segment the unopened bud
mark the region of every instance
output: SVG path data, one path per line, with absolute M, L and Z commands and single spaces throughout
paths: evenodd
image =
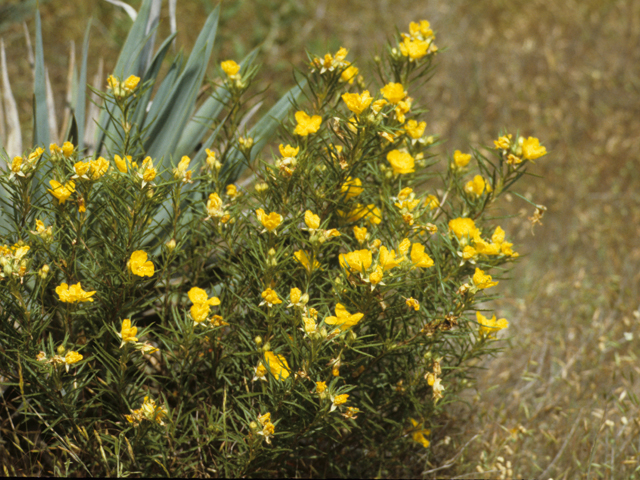
M 254 342 L 255 342 L 257 346 L 261 346 L 263 342 L 261 336 L 257 336 L 254 338 Z
M 175 239 L 172 239 L 167 242 L 166 242 L 165 246 L 169 252 L 171 252 L 175 249 L 176 245 L 176 243 Z
M 64 346 L 62 345 L 61 345 L 57 348 L 57 352 L 59 355 L 63 355 L 64 354 L 66 350 Z

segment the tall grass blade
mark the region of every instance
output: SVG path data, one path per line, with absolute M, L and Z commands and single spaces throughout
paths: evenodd
M 58 136 L 58 130 L 57 123 L 55 102 L 48 72 L 48 68 L 45 68 L 46 94 L 47 108 L 49 127 L 49 136 L 51 141 L 57 142 Z
M 85 139 L 86 109 L 87 73 L 87 64 L 90 34 L 91 24 L 91 20 L 90 20 L 86 30 L 83 42 L 82 59 L 80 70 L 80 74 L 77 87 L 77 94 L 75 104 L 74 116 L 77 124 L 78 132 L 78 149 L 82 150 L 85 144 L 84 137 Z M 101 60 L 99 69 L 100 73 L 102 70 L 102 62 Z
M 71 113 L 75 108 L 74 101 L 74 93 L 77 87 L 77 72 L 75 66 L 75 42 L 70 41 L 69 60 L 65 98 L 65 102 L 63 112 L 63 120 L 59 134 L 60 138 L 64 138 L 69 130 Z
M 116 6 L 120 7 L 128 14 L 131 19 L 134 23 L 136 19 L 138 14 L 136 10 L 131 6 L 124 2 L 119 0 L 104 0 Z

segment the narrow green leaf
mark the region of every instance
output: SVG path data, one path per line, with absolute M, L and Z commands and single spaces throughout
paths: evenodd
M 39 10 L 36 10 L 35 18 L 36 28 L 35 55 L 35 70 L 34 93 L 34 123 L 33 146 L 41 146 L 47 149 L 50 143 L 46 88 L 46 80 L 41 23 Z
M 90 19 L 86 30 L 83 43 L 82 60 L 77 88 L 76 105 L 75 107 L 74 118 L 77 128 L 78 150 L 82 150 L 84 147 L 84 135 L 86 119 L 86 97 L 87 75 L 87 63 L 91 23 Z

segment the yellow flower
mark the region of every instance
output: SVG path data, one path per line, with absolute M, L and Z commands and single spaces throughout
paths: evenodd
M 422 424 L 419 424 L 415 419 L 409 418 L 415 430 L 412 433 L 412 439 L 416 442 L 420 444 L 425 448 L 428 448 L 430 444 L 429 440 L 426 439 L 425 436 L 430 434 L 430 430 L 424 429 Z
M 349 395 L 347 394 L 342 394 L 338 395 L 334 396 L 336 397 L 332 397 L 332 405 L 330 411 L 334 411 L 337 407 L 346 403 L 348 399 Z
M 424 133 L 427 124 L 423 121 L 419 123 L 415 120 L 412 119 L 407 121 L 407 123 L 404 128 L 405 130 L 412 139 L 417 139 L 421 138 Z
M 358 115 L 368 108 L 371 103 L 373 99 L 370 95 L 369 91 L 365 90 L 362 94 L 354 93 L 345 93 L 341 97 L 347 106 L 349 110 L 353 112 Z
M 467 261 L 473 259 L 478 253 L 475 249 L 475 248 L 469 245 L 468 245 L 463 248 L 462 255 L 463 260 Z
M 425 199 L 425 205 L 431 210 L 433 210 L 439 207 L 440 203 L 438 199 L 435 195 L 429 194 Z
M 70 179 L 64 186 L 55 180 L 50 180 L 50 184 L 54 190 L 48 189 L 48 190 L 53 196 L 59 200 L 59 204 L 64 204 L 69 197 L 75 190 L 75 183 Z
M 430 27 L 430 23 L 426 20 L 421 20 L 419 23 L 415 22 L 411 22 L 409 28 L 411 38 L 421 38 L 425 39 L 433 36 L 433 32 Z
M 454 155 L 454 163 L 456 167 L 461 168 L 466 167 L 470 161 L 471 159 L 471 154 L 465 154 L 458 150 L 455 150 Z
M 398 249 L 400 254 L 404 256 L 408 252 L 411 245 L 410 239 L 406 238 L 404 239 L 403 239 L 399 245 Z
M 403 56 L 408 56 L 411 61 L 420 59 L 426 55 L 429 48 L 429 43 L 418 39 L 413 40 L 407 37 L 405 37 L 399 45 L 400 50 Z
M 261 295 L 264 301 L 259 304 L 262 305 L 266 303 L 268 307 L 272 307 L 274 305 L 283 303 L 282 301 L 278 296 L 276 292 L 270 288 L 268 288 L 262 292 Z
M 60 301 L 67 303 L 72 303 L 93 302 L 92 296 L 97 292 L 95 291 L 87 292 L 82 289 L 80 282 L 70 287 L 65 282 L 58 286 L 55 290 L 59 297 Z
M 123 83 L 124 89 L 130 92 L 134 90 L 137 86 L 140 80 L 140 78 L 134 75 L 130 75 Z
M 197 287 L 193 287 L 188 291 L 188 296 L 193 305 L 190 310 L 195 325 L 204 321 L 209 317 L 210 306 L 217 306 L 221 303 L 218 297 L 214 297 L 208 298 L 208 294 L 202 289 Z
M 397 120 L 401 124 L 405 122 L 405 114 L 410 111 L 411 103 L 411 99 L 407 97 L 407 101 L 399 101 L 395 109 L 395 115 Z
M 121 337 L 122 341 L 120 348 L 127 343 L 132 342 L 137 342 L 138 338 L 136 337 L 137 331 L 137 327 L 132 327 L 130 319 L 123 319 L 121 327 L 121 331 L 119 335 Z
M 353 228 L 354 235 L 359 244 L 361 245 L 366 241 L 367 237 L 367 228 L 355 226 Z
M 272 212 L 267 216 L 263 209 L 257 209 L 256 214 L 258 219 L 266 230 L 266 231 L 271 232 L 275 230 L 282 222 L 282 216 L 276 212 Z
M 260 435 L 264 436 L 267 443 L 270 444 L 270 438 L 274 435 L 275 431 L 275 426 L 271 422 L 271 416 L 268 411 L 266 414 L 258 416 L 258 420 L 263 428 L 262 430 L 257 432 Z
M 494 140 L 494 144 L 496 149 L 500 149 L 507 150 L 510 148 L 512 135 L 508 134 L 509 135 L 502 136 L 497 139 L 499 140 Z
M 374 113 L 374 114 L 378 114 L 384 106 L 388 104 L 387 100 L 381 99 L 377 100 L 372 103 L 371 108 Z M 389 141 L 393 142 L 393 139 Z
M 236 198 L 238 195 L 238 191 L 236 185 L 232 184 L 230 184 L 226 186 L 226 195 L 232 199 Z
M 317 332 L 317 325 L 315 321 L 311 318 L 307 317 L 303 317 L 302 319 L 304 324 L 304 326 L 302 330 L 305 332 L 305 336 L 314 336 Z
M 264 355 L 265 357 L 265 362 L 271 373 L 277 380 L 282 381 L 286 380 L 290 375 L 290 369 L 286 360 L 284 356 L 276 354 L 270 351 L 266 351 Z
M 539 145 L 539 139 L 533 137 L 529 137 L 522 141 L 522 145 L 523 157 L 528 160 L 534 160 L 538 158 L 547 154 L 546 147 Z
M 505 236 L 505 232 L 499 225 L 495 230 L 492 236 L 492 243 L 497 244 L 501 244 L 504 242 Z
M 477 228 L 473 219 L 467 218 L 457 218 L 449 221 L 448 225 L 449 227 L 449 231 L 454 233 L 458 239 L 462 239 L 462 237 L 474 237 L 479 231 Z
M 95 181 L 102 177 L 107 171 L 109 167 L 109 162 L 104 158 L 100 156 L 99 158 L 90 162 L 91 180 Z
M 477 174 L 473 179 L 466 184 L 464 188 L 465 192 L 470 195 L 480 196 L 485 190 L 485 181 L 483 177 Z M 489 189 L 486 190 L 489 191 Z
M 147 253 L 141 250 L 133 252 L 130 258 L 129 263 L 129 268 L 133 274 L 142 277 L 148 276 L 149 277 L 153 276 L 155 271 L 153 263 L 151 261 L 147 261 Z
M 353 198 L 359 195 L 363 192 L 362 181 L 358 178 L 347 177 L 346 181 L 341 187 L 341 193 L 345 195 L 345 200 L 348 199 Z
M 89 170 L 91 166 L 91 162 L 85 162 L 79 161 L 74 164 L 74 170 L 75 174 L 74 177 L 83 177 L 87 178 L 86 175 Z
M 391 165 L 394 173 L 399 174 L 405 174 L 414 172 L 414 158 L 408 153 L 397 150 L 393 150 L 387 154 L 387 159 Z
M 485 317 L 477 310 L 476 315 L 479 326 L 480 334 L 490 337 L 494 337 L 498 331 L 503 329 L 508 328 L 508 321 L 504 318 L 497 320 L 495 314 L 489 319 Z
M 475 272 L 472 278 L 474 284 L 479 290 L 489 288 L 494 286 L 498 284 L 497 280 L 496 282 L 492 281 L 492 277 L 489 275 L 484 273 L 484 271 L 478 268 L 476 268 Z
M 309 210 L 308 209 L 305 213 L 304 217 L 305 223 L 310 230 L 315 230 L 319 228 L 320 224 L 320 217 Z
M 507 157 L 507 160 L 506 160 L 509 165 L 517 165 L 521 163 L 522 163 L 523 160 L 519 157 L 510 153 Z
M 299 151 L 299 147 L 294 148 L 288 144 L 285 146 L 282 144 L 279 145 L 279 150 L 283 158 L 289 158 L 296 157 Z
M 320 267 L 320 265 L 318 261 L 314 259 L 312 264 L 310 259 L 308 255 L 305 251 L 299 250 L 294 252 L 294 256 L 299 263 L 310 273 L 314 270 Z
M 74 146 L 71 142 L 67 141 L 65 141 L 62 146 L 61 150 L 64 156 L 68 157 L 72 155 L 74 150 Z
M 336 316 L 329 316 L 324 319 L 325 323 L 329 325 L 334 325 L 338 327 L 340 331 L 344 331 L 354 326 L 363 318 L 364 314 L 358 313 L 350 314 L 342 304 L 338 303 L 335 309 Z
M 324 392 L 326 390 L 327 386 L 326 387 L 326 382 L 315 382 L 316 384 L 316 393 L 320 394 Z
M 187 156 L 183 156 L 180 161 L 178 165 L 174 170 L 174 177 L 177 179 L 181 179 L 185 182 L 189 182 L 191 177 L 192 171 L 187 170 L 189 166 L 191 159 Z
M 379 264 L 383 269 L 385 271 L 389 270 L 398 266 L 406 258 L 402 257 L 396 259 L 396 255 L 395 250 L 389 251 L 386 246 L 381 246 L 380 249 L 379 260 Z
M 299 303 L 302 295 L 302 293 L 300 289 L 293 287 L 295 288 L 291 288 L 290 293 L 290 298 L 291 304 L 295 305 Z
M 380 90 L 385 99 L 386 99 L 392 104 L 396 104 L 404 99 L 406 95 L 402 83 L 389 83 Z
M 318 131 L 322 122 L 322 117 L 315 115 L 311 117 L 303 111 L 299 111 L 295 113 L 295 117 L 297 125 L 293 133 L 302 136 L 306 136 L 314 133 Z
M 153 181 L 155 178 L 157 174 L 157 172 L 155 168 L 152 167 L 154 166 L 149 166 L 144 170 L 143 175 L 143 184 L 149 183 Z
M 425 252 L 425 246 L 421 244 L 417 243 L 413 243 L 411 250 L 411 259 L 414 265 L 413 268 L 428 268 L 434 265 L 434 261 Z
M 229 60 L 221 62 L 221 67 L 227 76 L 232 77 L 236 75 L 239 71 L 240 69 L 240 65 L 239 65 L 233 60 Z
M 116 154 L 115 156 L 114 154 L 114 161 L 119 171 L 123 173 L 127 173 L 128 169 L 127 163 L 131 164 L 132 158 L 131 156 L 127 156 L 123 158 Z
M 82 360 L 84 356 L 75 351 L 69 351 L 65 356 L 64 362 L 68 365 L 70 365 L 78 362 Z
M 259 380 L 266 381 L 267 379 L 266 378 L 267 370 L 263 363 L 261 362 L 260 362 L 254 371 L 255 373 L 253 378 L 252 381 Z
M 363 273 L 370 268 L 372 261 L 372 252 L 367 249 L 363 249 L 339 255 L 339 260 L 342 267 Z
M 415 311 L 419 311 L 420 307 L 419 301 L 411 297 L 407 299 L 406 300 L 406 304 L 409 308 L 413 308 Z
M 346 68 L 346 69 L 342 71 L 340 79 L 343 82 L 347 82 L 352 85 L 359 71 L 357 67 L 350 65 Z
M 357 204 L 351 211 L 345 214 L 345 213 L 339 210 L 338 213 L 349 221 L 353 222 L 364 218 L 371 223 L 377 224 L 381 223 L 381 211 L 374 204 L 370 204 L 366 206 L 361 204 Z
M 371 284 L 375 286 L 381 282 L 383 278 L 383 270 L 381 266 L 377 266 L 375 270 L 370 274 L 368 279 Z
M 211 193 L 207 202 L 207 212 L 209 217 L 219 218 L 223 216 L 224 214 L 223 208 L 223 204 L 222 200 L 217 193 Z

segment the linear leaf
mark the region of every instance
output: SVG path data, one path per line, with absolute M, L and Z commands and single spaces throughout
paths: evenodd
M 6 119 L 6 135 L 5 146 L 9 159 L 22 154 L 22 137 L 18 112 L 17 105 L 11 90 L 7 68 L 5 48 L 3 42 L 0 38 L 0 47 L 3 88 L 3 97 Z
M 78 150 L 82 150 L 84 147 L 84 139 L 86 119 L 86 100 L 87 78 L 87 64 L 89 44 L 91 23 L 91 19 L 87 26 L 83 42 L 82 59 L 80 70 L 80 76 L 78 80 L 76 102 L 74 116 L 76 121 L 78 132 Z
M 41 23 L 39 10 L 36 10 L 35 19 L 36 26 L 35 57 L 34 103 L 34 125 L 33 146 L 42 146 L 46 149 L 50 143 L 48 111 L 47 106 L 46 80 Z

